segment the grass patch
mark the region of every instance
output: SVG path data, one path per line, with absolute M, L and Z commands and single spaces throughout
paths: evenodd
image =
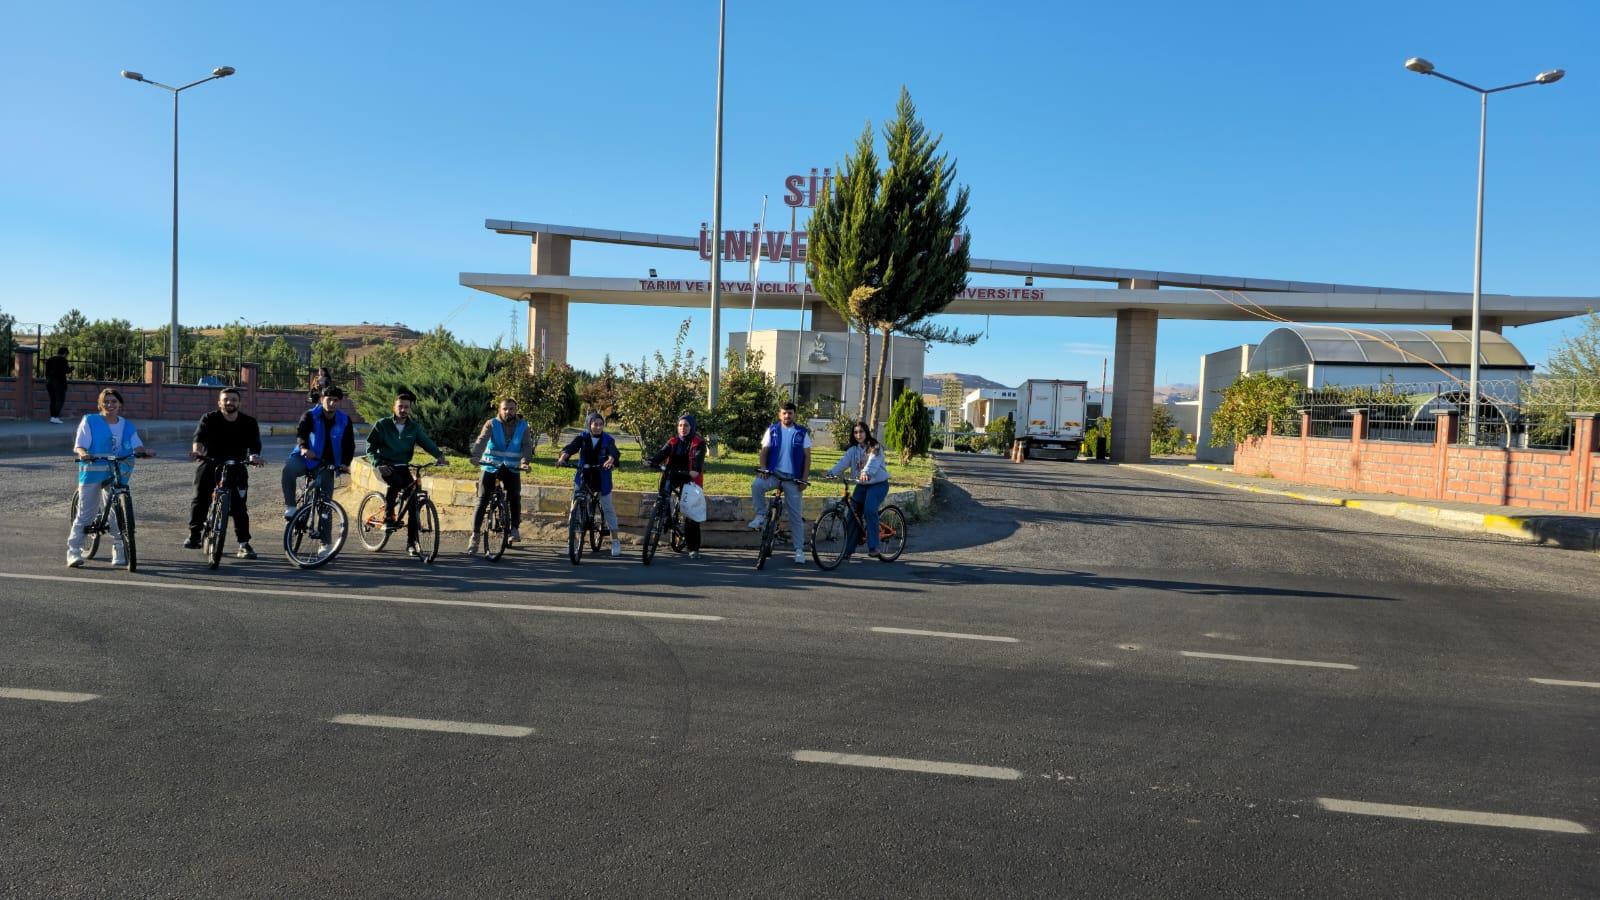
M 720 458 L 706 460 L 705 488 L 709 494 L 742 496 L 747 495 L 758 457 L 755 453 L 738 453 L 725 450 Z M 657 488 L 659 472 L 641 466 L 638 446 L 624 439 L 619 439 L 623 462 L 613 476 L 614 490 L 653 492 Z M 572 468 L 557 468 L 553 463 L 560 449 L 542 443 L 533 456 L 531 472 L 523 474 L 524 483 L 548 485 L 570 484 L 573 476 Z M 915 458 L 904 466 L 892 460 L 888 467 L 892 489 L 904 489 L 929 485 L 932 481 L 934 466 L 931 457 Z M 462 455 L 447 451 L 448 473 L 455 477 L 477 479 L 482 470 Z M 829 448 L 813 447 L 813 472 L 820 474 L 835 464 L 843 453 Z

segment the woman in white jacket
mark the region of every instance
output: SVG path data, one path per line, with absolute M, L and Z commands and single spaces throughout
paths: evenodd
M 837 478 L 847 470 L 856 484 L 851 501 L 860 519 L 864 520 L 868 553 L 878 556 L 879 546 L 879 509 L 888 494 L 889 480 L 883 448 L 864 421 L 857 421 L 852 428 L 852 444 L 828 474 Z M 856 530 L 857 516 L 847 518 L 845 557 L 852 554 L 859 540 Z

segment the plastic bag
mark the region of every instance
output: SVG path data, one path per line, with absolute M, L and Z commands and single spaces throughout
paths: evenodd
M 698 523 L 702 523 L 706 520 L 707 510 L 706 498 L 703 489 L 699 486 L 691 482 L 686 484 L 682 487 L 680 499 L 680 508 L 685 518 Z

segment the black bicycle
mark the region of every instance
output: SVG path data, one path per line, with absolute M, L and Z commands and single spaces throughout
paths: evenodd
M 782 487 L 782 482 L 787 481 L 796 483 L 803 487 L 808 486 L 809 482 L 762 469 L 756 469 L 757 473 L 764 477 L 776 477 L 780 483 L 770 490 L 764 515 L 765 523 L 762 529 L 756 566 L 758 570 L 762 569 L 770 556 L 778 534 L 779 520 L 785 516 L 786 500 Z
M 137 453 L 118 456 L 93 456 L 81 461 L 91 463 L 106 463 L 106 476 L 101 480 L 102 500 L 98 514 L 85 528 L 84 559 L 93 559 L 103 536 L 115 528 L 123 539 L 126 569 L 131 572 L 137 570 L 137 559 L 133 502 L 126 480 L 122 477 L 120 463 L 141 454 Z M 79 505 L 79 494 L 75 490 L 70 501 L 69 522 L 76 523 Z
M 236 468 L 251 464 L 247 460 L 223 460 L 219 468 L 217 479 L 213 488 L 212 499 L 202 532 L 203 549 L 208 568 L 214 570 L 219 566 L 223 553 L 234 488 Z
M 422 470 L 443 464 L 436 462 L 422 464 L 406 464 L 407 469 L 412 470 L 412 481 L 401 493 L 397 501 L 394 521 L 389 523 L 384 521 L 385 493 L 376 491 L 370 492 L 360 502 L 357 518 L 361 542 L 371 552 L 381 551 L 386 545 L 392 532 L 404 529 L 408 521 L 415 521 L 417 528 L 417 544 L 408 544 L 407 552 L 421 560 L 424 564 L 431 564 L 437 559 L 440 537 L 440 520 L 438 512 L 422 482 Z
M 680 493 L 671 489 L 671 481 L 666 465 L 656 466 L 662 472 L 658 489 L 658 493 L 645 529 L 641 556 L 644 564 L 649 565 L 655 556 L 663 534 L 668 535 L 669 547 L 676 553 L 684 553 L 687 545 L 680 502 Z
M 512 518 L 509 499 L 503 484 L 495 478 L 479 532 L 476 536 L 484 556 L 491 561 L 499 561 L 511 542 L 512 535 L 518 524 Z M 480 465 L 495 466 L 499 471 L 508 467 L 491 459 L 480 460 Z M 528 467 L 522 467 L 522 471 L 526 471 Z
M 295 510 L 284 528 L 284 549 L 289 560 L 300 569 L 311 569 L 325 565 L 338 555 L 346 541 L 348 522 L 346 511 L 328 494 L 324 493 L 320 473 L 325 468 L 333 468 L 337 476 L 338 467 L 324 464 L 305 474 L 297 499 Z
M 843 494 L 820 513 L 812 528 L 812 558 L 824 570 L 833 570 L 849 555 L 866 544 L 865 518 L 856 509 L 850 498 L 851 481 L 841 478 L 835 479 L 843 483 Z M 899 558 L 904 549 L 907 536 L 906 520 L 901 510 L 892 504 L 880 507 L 878 527 L 879 537 L 877 558 L 886 563 Z M 852 524 L 854 541 L 850 541 Z
M 572 501 L 569 507 L 568 548 L 568 558 L 573 565 L 580 564 L 586 540 L 591 552 L 598 552 L 603 536 L 602 532 L 603 520 L 601 515 L 599 494 L 588 487 L 587 480 L 580 477 L 576 481 Z M 591 469 L 602 468 L 575 462 L 574 467 L 579 474 Z

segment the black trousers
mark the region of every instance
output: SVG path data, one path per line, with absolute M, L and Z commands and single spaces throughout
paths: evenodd
M 196 466 L 194 478 L 194 495 L 191 505 L 189 524 L 191 533 L 197 533 L 203 528 L 219 473 L 224 463 L 213 460 L 203 460 Z M 251 539 L 248 513 L 246 504 L 248 481 L 247 468 L 239 465 L 235 470 L 231 482 L 230 517 L 233 521 L 237 540 L 241 543 L 247 542 Z
M 59 418 L 62 411 L 67 390 L 67 383 L 61 382 L 46 381 L 46 389 L 48 394 L 51 418 Z
M 403 465 L 395 466 L 379 466 L 378 472 L 387 485 L 385 493 L 385 523 L 392 523 L 396 517 L 395 505 L 402 492 L 414 482 L 410 469 Z M 418 523 L 416 515 L 407 518 L 407 538 L 409 543 L 416 542 L 418 534 Z
M 520 473 L 513 469 L 502 468 L 494 472 L 485 472 L 481 475 L 478 492 L 478 498 L 473 520 L 473 530 L 475 534 L 481 530 L 483 519 L 496 479 L 503 485 L 508 498 L 509 511 L 514 530 L 520 527 L 521 514 L 520 483 Z
M 682 522 L 685 538 L 686 549 L 691 552 L 698 552 L 701 547 L 701 524 L 683 516 Z M 674 471 L 667 473 L 671 476 L 672 486 L 672 491 L 680 496 L 684 485 L 691 482 L 691 473 Z

